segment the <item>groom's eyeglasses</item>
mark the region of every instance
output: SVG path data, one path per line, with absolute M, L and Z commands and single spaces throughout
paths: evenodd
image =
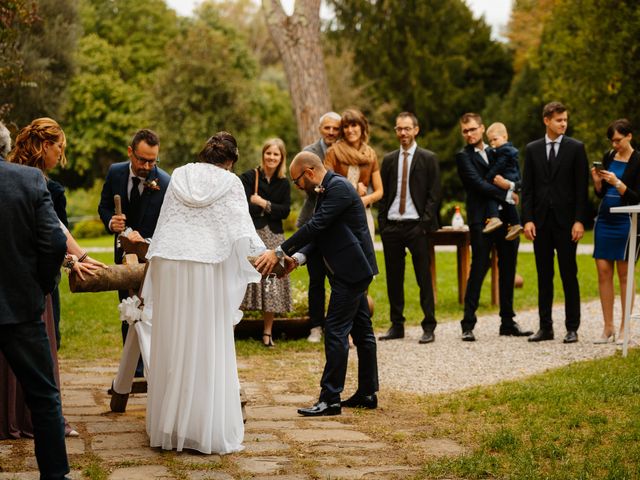
M 306 171 L 306 167 L 299 176 L 295 178 L 292 178 L 293 183 L 298 187 L 300 187 L 299 183 L 298 185 L 299 180 L 303 177 Z M 307 168 L 311 169 L 313 168 L 309 167 Z

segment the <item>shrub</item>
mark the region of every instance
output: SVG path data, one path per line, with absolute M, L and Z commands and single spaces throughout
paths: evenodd
M 100 220 L 96 219 L 91 219 L 89 220 L 83 220 L 76 223 L 72 230 L 72 234 L 76 239 L 91 238 L 96 238 L 105 235 L 105 229 L 103 224 Z

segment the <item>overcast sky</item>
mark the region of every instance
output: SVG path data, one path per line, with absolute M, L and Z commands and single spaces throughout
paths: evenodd
M 466 0 L 468 4 L 477 16 L 484 15 L 486 21 L 492 26 L 494 37 L 498 38 L 502 29 L 508 21 L 511 9 L 512 0 Z M 180 14 L 186 16 L 190 14 L 195 4 L 200 3 L 200 0 L 167 0 L 167 3 Z M 293 4 L 294 0 L 283 0 L 284 9 L 291 9 Z

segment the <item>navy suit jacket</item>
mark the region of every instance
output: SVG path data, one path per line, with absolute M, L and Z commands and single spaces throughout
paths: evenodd
M 3 225 L 0 237 L 0 315 L 0 325 L 38 321 L 44 309 L 44 295 L 53 291 L 66 250 L 66 239 L 54 210 L 50 195 L 47 189 L 44 176 L 40 170 L 30 167 L 0 161 L 0 224 Z
M 319 254 L 323 256 L 330 274 L 340 281 L 353 284 L 361 282 L 378 273 L 377 265 L 372 241 L 368 228 L 364 207 L 359 195 L 347 179 L 328 170 L 321 184 L 324 189 L 318 196 L 315 210 L 310 220 L 281 245 L 287 256 L 299 251 L 306 255 Z
M 525 160 L 523 172 L 522 193 L 522 223 L 533 221 L 538 228 L 545 223 L 548 215 L 554 215 L 559 224 L 571 227 L 574 222 L 578 221 L 584 224 L 588 221 L 590 212 L 588 197 L 589 169 L 585 148 L 583 143 L 565 135 L 562 139 L 553 165 L 549 165 L 547 158 L 545 138 L 539 139 L 528 144 L 525 151 Z
M 109 229 L 109 223 L 115 212 L 114 195 L 119 194 L 121 198 L 123 214 L 127 214 L 129 206 L 128 194 L 127 190 L 130 168 L 130 161 L 110 165 L 103 187 L 98 212 L 108 232 L 112 233 Z M 138 225 L 126 225 L 138 231 L 143 238 L 151 238 L 155 230 L 160 211 L 166 191 L 170 181 L 170 176 L 165 172 L 156 166 L 147 177 L 146 181 L 158 180 L 160 190 L 153 190 L 145 188 L 141 197 L 140 215 Z M 121 263 L 121 257 L 114 249 L 116 263 Z
M 486 218 L 487 200 L 494 200 L 505 203 L 507 192 L 492 184 L 485 179 L 490 167 L 483 159 L 479 153 L 475 152 L 473 145 L 468 145 L 456 154 L 456 159 L 458 174 L 466 191 L 467 225 L 483 224 Z M 494 162 L 492 149 L 486 149 L 487 154 L 490 164 Z

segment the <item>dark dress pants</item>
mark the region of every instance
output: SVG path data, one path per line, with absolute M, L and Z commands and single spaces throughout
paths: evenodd
M 44 322 L 40 319 L 32 322 L 0 326 L 0 347 L 24 392 L 27 405 L 31 411 L 33 427 L 35 454 L 42 479 L 52 480 L 62 479 L 69 472 L 64 433 L 65 429 L 61 406 L 60 394 L 55 382 L 53 361 Z
M 309 275 L 308 302 L 311 328 L 318 327 L 324 327 L 325 321 L 325 288 L 326 268 L 322 256 L 317 254 L 311 254 L 306 262 Z
M 555 218 L 554 214 L 550 211 L 545 222 L 541 227 L 536 226 L 536 237 L 533 243 L 538 277 L 538 292 L 540 328 L 548 331 L 553 329 L 552 308 L 554 293 L 553 281 L 554 277 L 554 256 L 557 251 L 559 269 L 565 297 L 565 326 L 568 331 L 577 331 L 580 325 L 580 295 L 577 274 L 577 266 L 576 257 L 577 243 L 571 240 L 571 231 L 572 225 L 561 225 Z
M 331 404 L 338 403 L 344 386 L 348 362 L 349 344 L 348 335 L 351 334 L 358 353 L 358 392 L 364 395 L 371 395 L 378 391 L 378 380 L 376 342 L 371 320 L 366 293 L 371 278 L 356 285 L 346 283 L 329 276 L 331 292 L 325 324 L 325 335 L 324 339 L 326 363 L 321 380 L 321 391 L 319 400 Z
M 388 221 L 381 233 L 381 237 L 383 245 L 387 283 L 387 289 L 390 307 L 390 320 L 393 325 L 403 326 L 405 319 L 403 313 L 405 304 L 404 287 L 406 256 L 406 248 L 410 251 L 414 268 L 416 280 L 419 287 L 420 303 L 424 315 L 421 325 L 424 331 L 433 332 L 436 327 L 435 311 L 430 266 L 429 246 L 427 237 L 417 221 L 410 221 L 400 222 Z
M 513 325 L 515 314 L 513 307 L 514 283 L 519 239 L 508 241 L 504 239 L 507 229 L 506 225 L 488 234 L 482 233 L 483 225 L 479 224 L 470 225 L 472 256 L 470 272 L 464 299 L 464 317 L 461 323 L 462 331 L 473 330 L 477 321 L 476 311 L 478 307 L 482 284 L 490 265 L 490 257 L 492 246 L 496 246 L 498 257 L 499 281 L 500 311 L 501 325 L 506 328 Z

